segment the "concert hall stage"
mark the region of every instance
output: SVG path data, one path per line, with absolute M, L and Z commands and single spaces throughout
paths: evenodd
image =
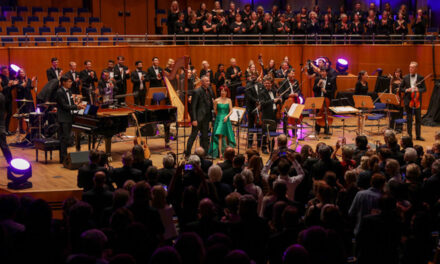
M 77 186 L 77 171 L 65 169 L 58 161 L 58 154 L 56 150 L 53 154 L 53 161 L 48 160 L 48 164 L 44 164 L 44 152 L 39 151 L 39 158 L 40 162 L 35 162 L 35 149 L 31 148 L 26 149 L 14 147 L 10 147 L 14 157 L 21 157 L 31 162 L 33 175 L 30 180 L 33 184 L 33 188 L 19 191 L 10 190 L 6 188 L 7 183 L 6 172 L 7 165 L 2 155 L 0 153 L 0 171 L 2 171 L 0 179 L 0 193 L 14 193 L 18 195 L 30 195 L 36 198 L 42 198 L 48 201 L 54 210 L 54 216 L 59 218 L 62 214 L 62 201 L 68 197 L 74 196 L 80 199 L 82 191 Z M 309 138 L 304 141 L 299 141 L 296 147 L 296 139 L 290 139 L 289 144 L 290 148 L 295 148 L 299 151 L 303 145 L 308 144 L 314 147 L 317 143 L 321 141 L 334 146 L 338 139 L 342 138 L 342 123 L 341 119 L 335 118 L 333 124 L 333 134 L 330 139 L 322 139 L 322 133 L 319 141 Z M 169 151 L 164 148 L 164 142 L 163 138 L 149 138 L 148 143 L 152 154 L 151 159 L 158 168 L 162 167 L 162 162 L 163 154 Z M 122 154 L 127 151 L 131 150 L 133 143 L 131 139 L 123 142 L 114 142 L 112 145 L 112 159 L 111 166 L 116 167 L 120 167 Z M 434 135 L 440 128 L 422 126 L 422 135 L 426 141 L 414 141 L 414 144 L 422 145 L 426 149 L 431 147 L 434 141 Z M 345 118 L 345 136 L 348 144 L 354 143 L 356 133 L 352 130 L 356 129 L 357 120 L 355 117 Z M 245 153 L 246 149 L 246 130 L 242 129 L 240 133 L 240 153 Z M 368 121 L 365 130 L 371 130 L 376 133 L 378 129 L 376 121 Z M 383 141 L 383 136 L 371 136 L 367 133 L 370 145 L 374 146 L 377 140 Z M 183 151 L 184 147 L 183 142 L 183 136 L 179 139 L 179 154 Z M 129 128 L 125 134 L 132 137 L 135 133 L 134 128 Z M 172 151 L 176 152 L 177 144 L 173 140 L 171 145 Z M 11 136 L 7 138 L 9 143 L 14 141 L 15 136 Z M 308 118 L 303 118 L 306 123 L 312 124 L 312 121 Z M 308 128 L 303 131 L 304 134 L 310 133 L 312 129 Z M 270 156 L 262 154 L 265 163 Z M 387 119 L 381 120 L 381 125 L 387 124 Z M 190 128 L 186 128 L 186 132 L 187 138 L 190 133 Z M 183 135 L 183 129 L 179 129 L 179 136 Z M 82 150 L 86 150 L 87 146 L 83 143 Z M 69 152 L 75 151 L 74 147 L 70 147 Z M 104 150 L 104 145 L 101 144 L 100 149 Z M 181 154 L 179 161 L 184 157 Z M 401 139 L 401 133 L 397 136 Z M 383 125 L 381 129 L 386 129 Z

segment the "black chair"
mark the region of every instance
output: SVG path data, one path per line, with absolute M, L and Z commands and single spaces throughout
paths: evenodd
M 38 151 L 41 150 L 45 152 L 45 164 L 47 164 L 47 153 L 49 150 L 50 154 L 50 160 L 52 160 L 52 151 L 57 150 L 59 151 L 59 158 L 61 162 L 60 142 L 58 139 L 46 138 L 36 138 L 38 139 L 34 139 L 34 145 L 36 152 L 36 160 L 38 163 Z

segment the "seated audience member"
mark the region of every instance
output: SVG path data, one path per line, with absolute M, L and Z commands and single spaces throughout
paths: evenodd
M 83 193 L 82 198 L 83 201 L 86 202 L 92 206 L 93 210 L 94 217 L 95 223 L 99 224 L 101 221 L 101 217 L 104 209 L 112 205 L 113 199 L 113 193 L 105 188 L 106 176 L 104 172 L 98 170 L 95 174 L 93 179 L 94 183 L 94 187 L 88 191 Z
M 132 168 L 133 161 L 133 157 L 131 152 L 126 152 L 122 157 L 122 161 L 123 167 L 114 169 L 112 173 L 112 181 L 115 182 L 118 188 L 122 188 L 124 183 L 128 180 L 132 180 L 136 182 L 141 180 L 143 178 L 142 173 L 139 169 Z
M 222 209 L 224 207 L 225 201 L 226 196 L 230 194 L 232 191 L 231 186 L 227 184 L 222 182 L 222 173 L 223 173 L 221 169 L 218 165 L 213 165 L 209 168 L 208 172 L 208 176 L 210 180 L 210 182 L 213 186 L 215 190 L 217 200 L 213 200 L 214 203 L 221 205 Z
M 232 168 L 232 162 L 235 156 L 235 149 L 231 147 L 227 147 L 225 150 L 224 155 L 224 162 L 218 164 L 222 169 L 224 172 L 227 168 L 228 169 Z
M 99 171 L 106 171 L 105 167 L 100 167 L 98 164 L 100 160 L 100 158 L 99 151 L 93 149 L 89 153 L 89 163 L 82 166 L 78 171 L 77 181 L 77 185 L 79 188 L 83 188 L 84 191 L 87 191 L 93 188 L 94 183 L 93 182 L 93 178 L 96 172 Z
M 133 162 L 132 167 L 141 171 L 142 172 L 142 176 L 145 176 L 148 167 L 152 166 L 152 161 L 148 159 L 145 158 L 144 151 L 143 147 L 140 145 L 135 145 L 132 150 L 133 160 Z
M 166 200 L 167 192 L 164 187 L 160 185 L 157 185 L 152 188 L 152 199 L 151 203 L 153 208 L 154 208 L 158 211 L 161 218 L 161 221 L 164 227 L 165 231 L 163 237 L 165 241 L 169 241 L 177 237 L 177 231 L 173 219 L 175 212 L 172 206 L 168 205 Z
M 371 181 L 371 186 L 369 189 L 360 191 L 357 193 L 349 210 L 349 216 L 355 217 L 356 221 L 355 229 L 354 230 L 354 234 L 358 233 L 361 221 L 364 216 L 372 213 L 372 209 L 378 208 L 378 201 L 382 194 L 386 179 L 381 173 L 377 173 L 372 176 Z
M 222 182 L 226 183 L 227 184 L 232 187 L 233 183 L 233 179 L 235 175 L 240 173 L 242 172 L 245 160 L 244 155 L 240 154 L 233 158 L 232 165 L 231 167 L 225 170 L 222 167 L 223 171 Z M 221 167 L 221 164 L 218 165 Z
M 176 170 L 174 167 L 175 161 L 173 156 L 169 154 L 163 157 L 163 168 L 159 169 L 158 172 L 158 181 L 162 184 L 168 186 L 171 180 L 171 179 L 176 172 Z
M 201 170 L 202 168 L 203 172 L 208 173 L 208 170 L 211 166 L 212 165 L 212 161 L 205 159 L 205 150 L 201 147 L 196 147 L 195 152 L 196 155 L 200 158 L 201 164 Z

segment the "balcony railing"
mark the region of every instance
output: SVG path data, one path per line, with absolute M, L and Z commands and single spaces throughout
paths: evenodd
M 328 44 L 348 45 L 365 44 L 393 44 L 397 45 L 412 44 L 436 44 L 440 43 L 440 38 L 436 35 L 317 35 L 295 35 L 287 34 L 265 35 L 261 34 L 251 35 L 238 35 L 234 34 L 214 35 L 201 34 L 197 35 L 152 35 L 148 34 L 140 35 L 117 35 L 6 35 L 0 36 L 0 43 L 4 46 L 10 45 L 27 46 L 35 46 L 48 45 L 52 46 L 79 45 L 84 46 L 107 45 L 239 45 L 246 44 L 255 45 L 278 44 L 309 44 L 313 45 Z

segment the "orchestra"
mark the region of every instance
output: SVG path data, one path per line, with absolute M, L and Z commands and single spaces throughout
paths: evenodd
M 272 134 L 278 129 L 291 138 L 299 138 L 297 130 L 303 123 L 303 116 L 308 114 L 314 122 L 312 130 L 318 135 L 323 127 L 325 135 L 329 136 L 334 113 L 331 109 L 337 89 L 336 84 L 337 72 L 331 68 L 329 59 L 323 57 L 315 61 L 309 59 L 299 73 L 289 64 L 289 59 L 286 55 L 277 68 L 274 58 L 269 60 L 266 69 L 260 53 L 258 58 L 259 70 L 252 59 L 243 75 L 236 58 L 231 58 L 229 68 L 219 63 L 216 72 L 211 69 L 207 60 L 202 61 L 199 75 L 193 65 L 182 66 L 177 60 L 169 59 L 166 67 L 162 70 L 158 57 L 152 58 L 152 65 L 144 72 L 142 60 L 136 61 L 132 72 L 125 64 L 125 57 L 117 56 L 117 64 L 111 59 L 99 77 L 93 69 L 91 60 L 86 60 L 82 72 L 76 72 L 76 61 L 69 62 L 70 69 L 65 73 L 58 66 L 58 58 L 51 58 L 51 66 L 46 72 L 49 81 L 37 95 L 38 111 L 43 111 L 45 115 L 42 119 L 45 124 L 57 125 L 59 137 L 63 143 L 61 147 L 61 158 L 66 158 L 72 130 L 79 130 L 75 123 L 79 110 L 95 105 L 109 116 L 120 109 L 134 109 L 139 112 L 155 110 L 148 105 L 164 104 L 159 101 L 147 101 L 147 91 L 152 88 L 165 87 L 169 82 L 177 97 L 172 100 L 168 91 L 165 95 L 165 105 L 176 108 L 174 104 L 176 99 L 184 103 L 187 95 L 189 120 L 193 129 L 186 146 L 186 153 L 190 153 L 197 135 L 201 131 L 201 145 L 209 153 L 209 143 L 212 139 L 207 136 L 210 128 L 214 100 L 220 95 L 220 88 L 227 91 L 227 96 L 233 106 L 246 107 L 247 148 L 257 148 L 268 154 L 273 149 Z M 408 117 L 407 133 L 412 136 L 412 120 L 415 116 L 416 140 L 424 140 L 421 136 L 421 93 L 426 91 L 425 78 L 417 73 L 417 62 L 411 62 L 408 75 L 403 76 L 402 70 L 397 69 L 391 74 L 382 76 L 381 82 L 389 84 L 389 88 L 381 88 L 380 92 L 397 95 L 398 105 L 389 105 L 390 113 L 388 128 L 402 131 L 402 124 L 395 125 L 395 120 L 401 118 L 404 110 Z M 11 101 L 17 101 L 20 133 L 25 133 L 22 122 L 29 115 L 34 115 L 36 107 L 33 103 L 32 92 L 35 86 L 36 78 L 28 78 L 24 69 L 19 69 L 11 80 L 8 67 L 3 67 L 1 74 L 4 119 L 6 136 L 11 135 L 8 124 L 12 114 Z M 305 109 L 298 118 L 292 116 L 295 105 L 304 104 L 306 98 L 303 83 L 311 78 L 313 97 L 324 97 L 324 104 L 313 110 Z M 165 131 L 165 148 L 170 150 L 170 123 L 177 119 L 148 120 L 150 117 L 139 117 L 141 125 L 152 123 L 162 123 Z M 360 70 L 358 80 L 353 91 L 354 95 L 372 95 L 368 91 L 368 73 Z M 109 137 L 123 133 L 128 126 L 124 120 L 113 123 L 113 130 L 100 133 Z M 239 103 L 235 98 L 240 87 L 243 86 L 244 103 Z M 127 78 L 132 82 L 132 94 L 127 91 Z M 131 95 L 135 104 L 128 104 L 125 99 Z M 57 113 L 57 120 L 47 117 L 51 113 Z M 188 83 L 184 85 L 184 74 L 188 74 Z M 302 83 L 297 79 L 302 79 L 302 73 L 306 78 Z M 11 90 L 17 91 L 12 98 Z

